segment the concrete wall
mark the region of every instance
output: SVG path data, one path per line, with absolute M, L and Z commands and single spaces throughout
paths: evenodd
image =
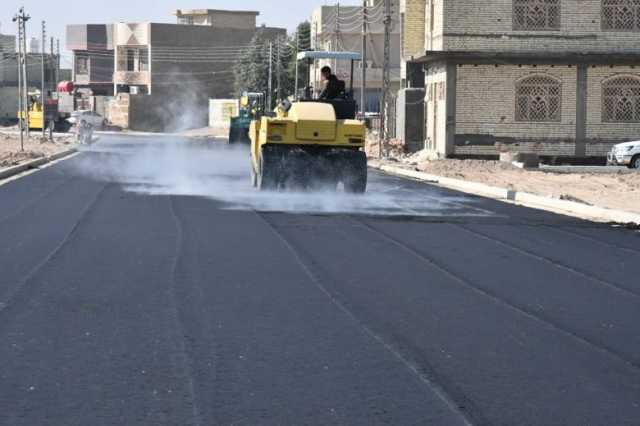
M 8 56 L 3 59 L 0 58 L 0 81 L 0 86 L 18 86 L 18 64 L 16 56 Z M 30 85 L 40 88 L 41 83 L 41 75 L 42 59 L 40 54 L 29 54 L 27 60 L 27 77 Z M 45 80 L 50 83 L 53 89 L 53 81 L 55 73 L 55 66 L 53 61 L 47 55 L 45 58 Z
M 0 34 L 0 53 L 16 53 L 16 36 L 12 35 L 6 35 Z
M 219 28 L 226 28 L 250 30 L 255 30 L 256 26 L 256 18 L 257 14 L 253 13 L 240 13 L 228 11 L 216 11 L 209 14 L 210 25 Z
M 66 30 L 66 46 L 67 50 L 79 50 L 83 51 L 92 50 L 113 50 L 114 42 L 113 36 L 114 28 L 113 24 L 81 24 L 79 25 L 67 25 Z
M 445 66 L 434 66 L 425 73 L 426 85 L 426 115 L 425 119 L 426 123 L 426 148 L 437 152 L 443 155 L 447 155 L 451 153 L 453 147 L 447 147 L 446 127 L 447 121 L 447 100 L 446 96 L 447 86 L 447 74 Z
M 113 125 L 132 130 L 159 132 L 174 132 L 196 128 L 206 127 L 208 123 L 208 100 L 203 96 L 193 96 L 193 94 L 184 94 L 180 96 L 169 97 L 157 94 L 147 95 L 133 95 L 122 93 L 108 103 L 107 111 L 107 117 Z
M 562 51 L 621 52 L 640 52 L 640 33 L 627 31 L 602 31 L 602 0 L 561 0 L 560 31 L 513 31 L 513 0 L 496 0 L 489 3 L 485 0 L 446 0 L 444 10 L 444 42 L 442 47 L 432 50 L 477 50 Z
M 151 92 L 163 94 L 195 89 L 199 92 L 203 91 L 206 98 L 227 98 L 233 96 L 233 88 L 234 76 L 232 70 L 238 56 L 234 55 L 220 54 L 216 48 L 223 48 L 229 46 L 242 46 L 249 45 L 255 33 L 255 27 L 251 30 L 224 29 L 202 26 L 193 26 L 162 24 L 152 24 L 150 37 L 151 49 Z
M 8 119 L 12 120 L 16 118 L 18 109 L 18 90 L 17 86 L 14 87 L 8 86 L 4 87 L 0 87 L 0 122 Z
M 425 127 L 425 89 L 403 89 L 398 92 L 396 111 L 397 115 L 396 124 L 396 138 L 402 140 L 405 144 L 406 148 L 411 152 L 415 152 L 424 148 L 425 142 L 425 137 L 424 133 Z
M 425 46 L 426 50 L 444 50 L 444 37 L 445 25 L 444 20 L 445 6 L 442 0 L 427 0 L 425 7 Z
M 228 136 L 232 117 L 238 116 L 239 112 L 239 103 L 238 99 L 211 99 L 209 102 L 209 127 L 213 129 L 214 134 L 217 136 Z

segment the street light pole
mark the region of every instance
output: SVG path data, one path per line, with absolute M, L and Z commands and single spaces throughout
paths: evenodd
M 41 59 L 41 97 L 42 123 L 42 137 L 44 140 L 46 133 L 46 120 L 45 107 L 46 103 L 45 86 L 45 62 L 46 30 L 46 26 L 45 21 L 42 21 L 42 36 Z
M 272 75 L 273 71 L 273 44 L 270 40 L 269 45 L 269 59 L 268 82 L 267 105 L 268 112 L 272 110 L 272 87 L 273 79 Z
M 27 36 L 26 31 L 26 23 L 30 18 L 30 16 L 26 15 L 23 8 L 20 9 L 21 14 L 22 32 L 22 43 L 23 59 L 22 63 L 23 83 L 23 95 L 24 99 L 23 104 L 25 112 L 26 125 L 25 130 L 27 139 L 31 138 L 30 137 L 30 121 L 28 93 L 28 88 L 29 84 L 27 68 L 28 66 L 28 58 L 26 40 Z

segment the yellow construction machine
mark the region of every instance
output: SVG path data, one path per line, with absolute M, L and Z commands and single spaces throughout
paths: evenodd
M 26 123 L 30 129 L 46 129 L 50 128 L 59 131 L 67 131 L 69 126 L 65 119 L 70 115 L 59 112 L 58 100 L 50 98 L 48 98 L 43 105 L 41 92 L 29 92 L 28 119 L 28 123 Z M 17 116 L 20 119 L 26 120 L 26 115 L 24 111 L 18 111 Z
M 252 175 L 253 185 L 263 190 L 295 189 L 299 190 L 314 189 L 336 189 L 341 182 L 346 192 L 355 193 L 365 193 L 367 184 L 367 158 L 364 151 L 366 130 L 364 123 L 356 119 L 357 105 L 353 98 L 353 75 L 354 61 L 361 59 L 360 53 L 350 52 L 333 52 L 314 51 L 298 53 L 298 60 L 311 62 L 322 59 L 351 60 L 351 76 L 350 93 L 345 89 L 337 99 L 327 100 L 313 99 L 310 88 L 306 87 L 304 96 L 296 97 L 293 102 L 283 101 L 276 109 L 275 115 L 264 115 L 252 121 L 249 132 L 251 143 Z

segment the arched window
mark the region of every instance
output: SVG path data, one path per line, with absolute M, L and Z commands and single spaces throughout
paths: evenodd
M 602 121 L 616 123 L 640 123 L 640 79 L 633 76 L 621 76 L 605 81 L 602 86 Z
M 602 30 L 629 31 L 640 31 L 640 0 L 602 0 Z
M 515 117 L 516 121 L 525 122 L 558 122 L 561 118 L 561 83 L 552 77 L 544 76 L 532 76 L 520 80 L 516 85 L 516 110 Z
M 560 0 L 513 0 L 513 30 L 560 30 Z

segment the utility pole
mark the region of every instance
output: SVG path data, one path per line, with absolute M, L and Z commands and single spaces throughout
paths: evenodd
M 18 102 L 20 137 L 21 151 L 24 151 L 24 127 L 23 104 L 22 70 L 22 26 L 21 19 L 22 19 L 20 15 L 14 15 L 13 21 L 18 23 L 18 54 L 17 58 L 18 70 L 17 74 L 18 76 Z
M 55 80 L 56 86 L 59 81 L 60 71 L 60 40 L 56 38 L 56 45 L 57 43 L 56 50 L 56 69 Z
M 281 37 L 277 37 L 276 42 L 277 42 L 276 57 L 277 57 L 276 62 L 276 102 L 282 101 L 281 72 L 281 46 L 282 42 L 280 38 Z
M 24 99 L 23 103 L 25 111 L 26 123 L 25 131 L 27 139 L 31 138 L 30 137 L 30 129 L 28 89 L 29 85 L 28 74 L 27 67 L 28 69 L 28 57 L 26 43 L 27 36 L 26 29 L 26 22 L 31 18 L 24 13 L 24 8 L 21 8 L 22 20 L 22 32 L 23 36 L 22 38 L 23 48 L 22 46 L 23 54 L 22 70 L 23 72 L 23 85 Z
M 19 103 L 20 117 L 20 128 L 21 150 L 24 150 L 24 138 L 23 134 L 26 130 L 26 137 L 29 138 L 29 133 L 28 94 L 27 64 L 26 41 L 26 27 L 25 23 L 31 18 L 26 14 L 22 6 L 12 20 L 17 23 L 18 27 L 19 46 L 18 57 Z
M 366 89 L 367 67 L 367 39 L 368 25 L 367 21 L 368 19 L 367 0 L 363 0 L 362 28 L 362 38 L 361 79 L 361 88 L 360 110 L 362 115 L 362 119 L 364 119 L 366 112 Z
M 294 96 L 294 99 L 298 100 L 299 82 L 299 65 L 298 61 L 297 56 L 300 50 L 300 34 L 299 27 L 296 33 L 296 52 L 294 60 L 296 61 L 295 72 Z
M 388 123 L 390 80 L 390 53 L 391 31 L 392 18 L 391 11 L 391 0 L 384 0 L 385 13 L 384 24 L 385 28 L 384 33 L 384 51 L 383 74 L 383 83 L 381 105 L 381 113 L 380 117 L 381 121 L 380 127 L 379 152 L 379 156 L 383 157 L 383 148 L 389 141 Z
M 55 60 L 54 41 L 54 37 L 50 37 L 50 49 L 51 67 L 53 68 L 55 64 Z M 53 81 L 50 82 L 50 86 L 52 90 L 56 90 L 57 83 L 55 75 L 55 71 L 53 69 L 50 71 L 51 75 Z
M 334 45 L 332 50 L 339 51 L 340 33 L 341 29 L 340 26 L 340 4 L 341 3 L 337 2 L 336 7 L 335 31 L 334 40 Z M 337 69 L 338 63 L 336 58 L 333 63 L 333 70 L 334 74 L 337 74 Z
M 273 65 L 273 44 L 270 40 L 269 45 L 269 63 L 268 82 L 267 105 L 267 109 L 270 111 L 272 108 L 272 79 L 273 81 L 272 75 L 273 69 L 272 71 Z
M 41 96 L 42 122 L 42 138 L 45 139 L 46 122 L 46 118 L 45 107 L 46 103 L 45 84 L 45 66 L 46 26 L 45 21 L 42 21 L 42 37 L 41 60 Z

